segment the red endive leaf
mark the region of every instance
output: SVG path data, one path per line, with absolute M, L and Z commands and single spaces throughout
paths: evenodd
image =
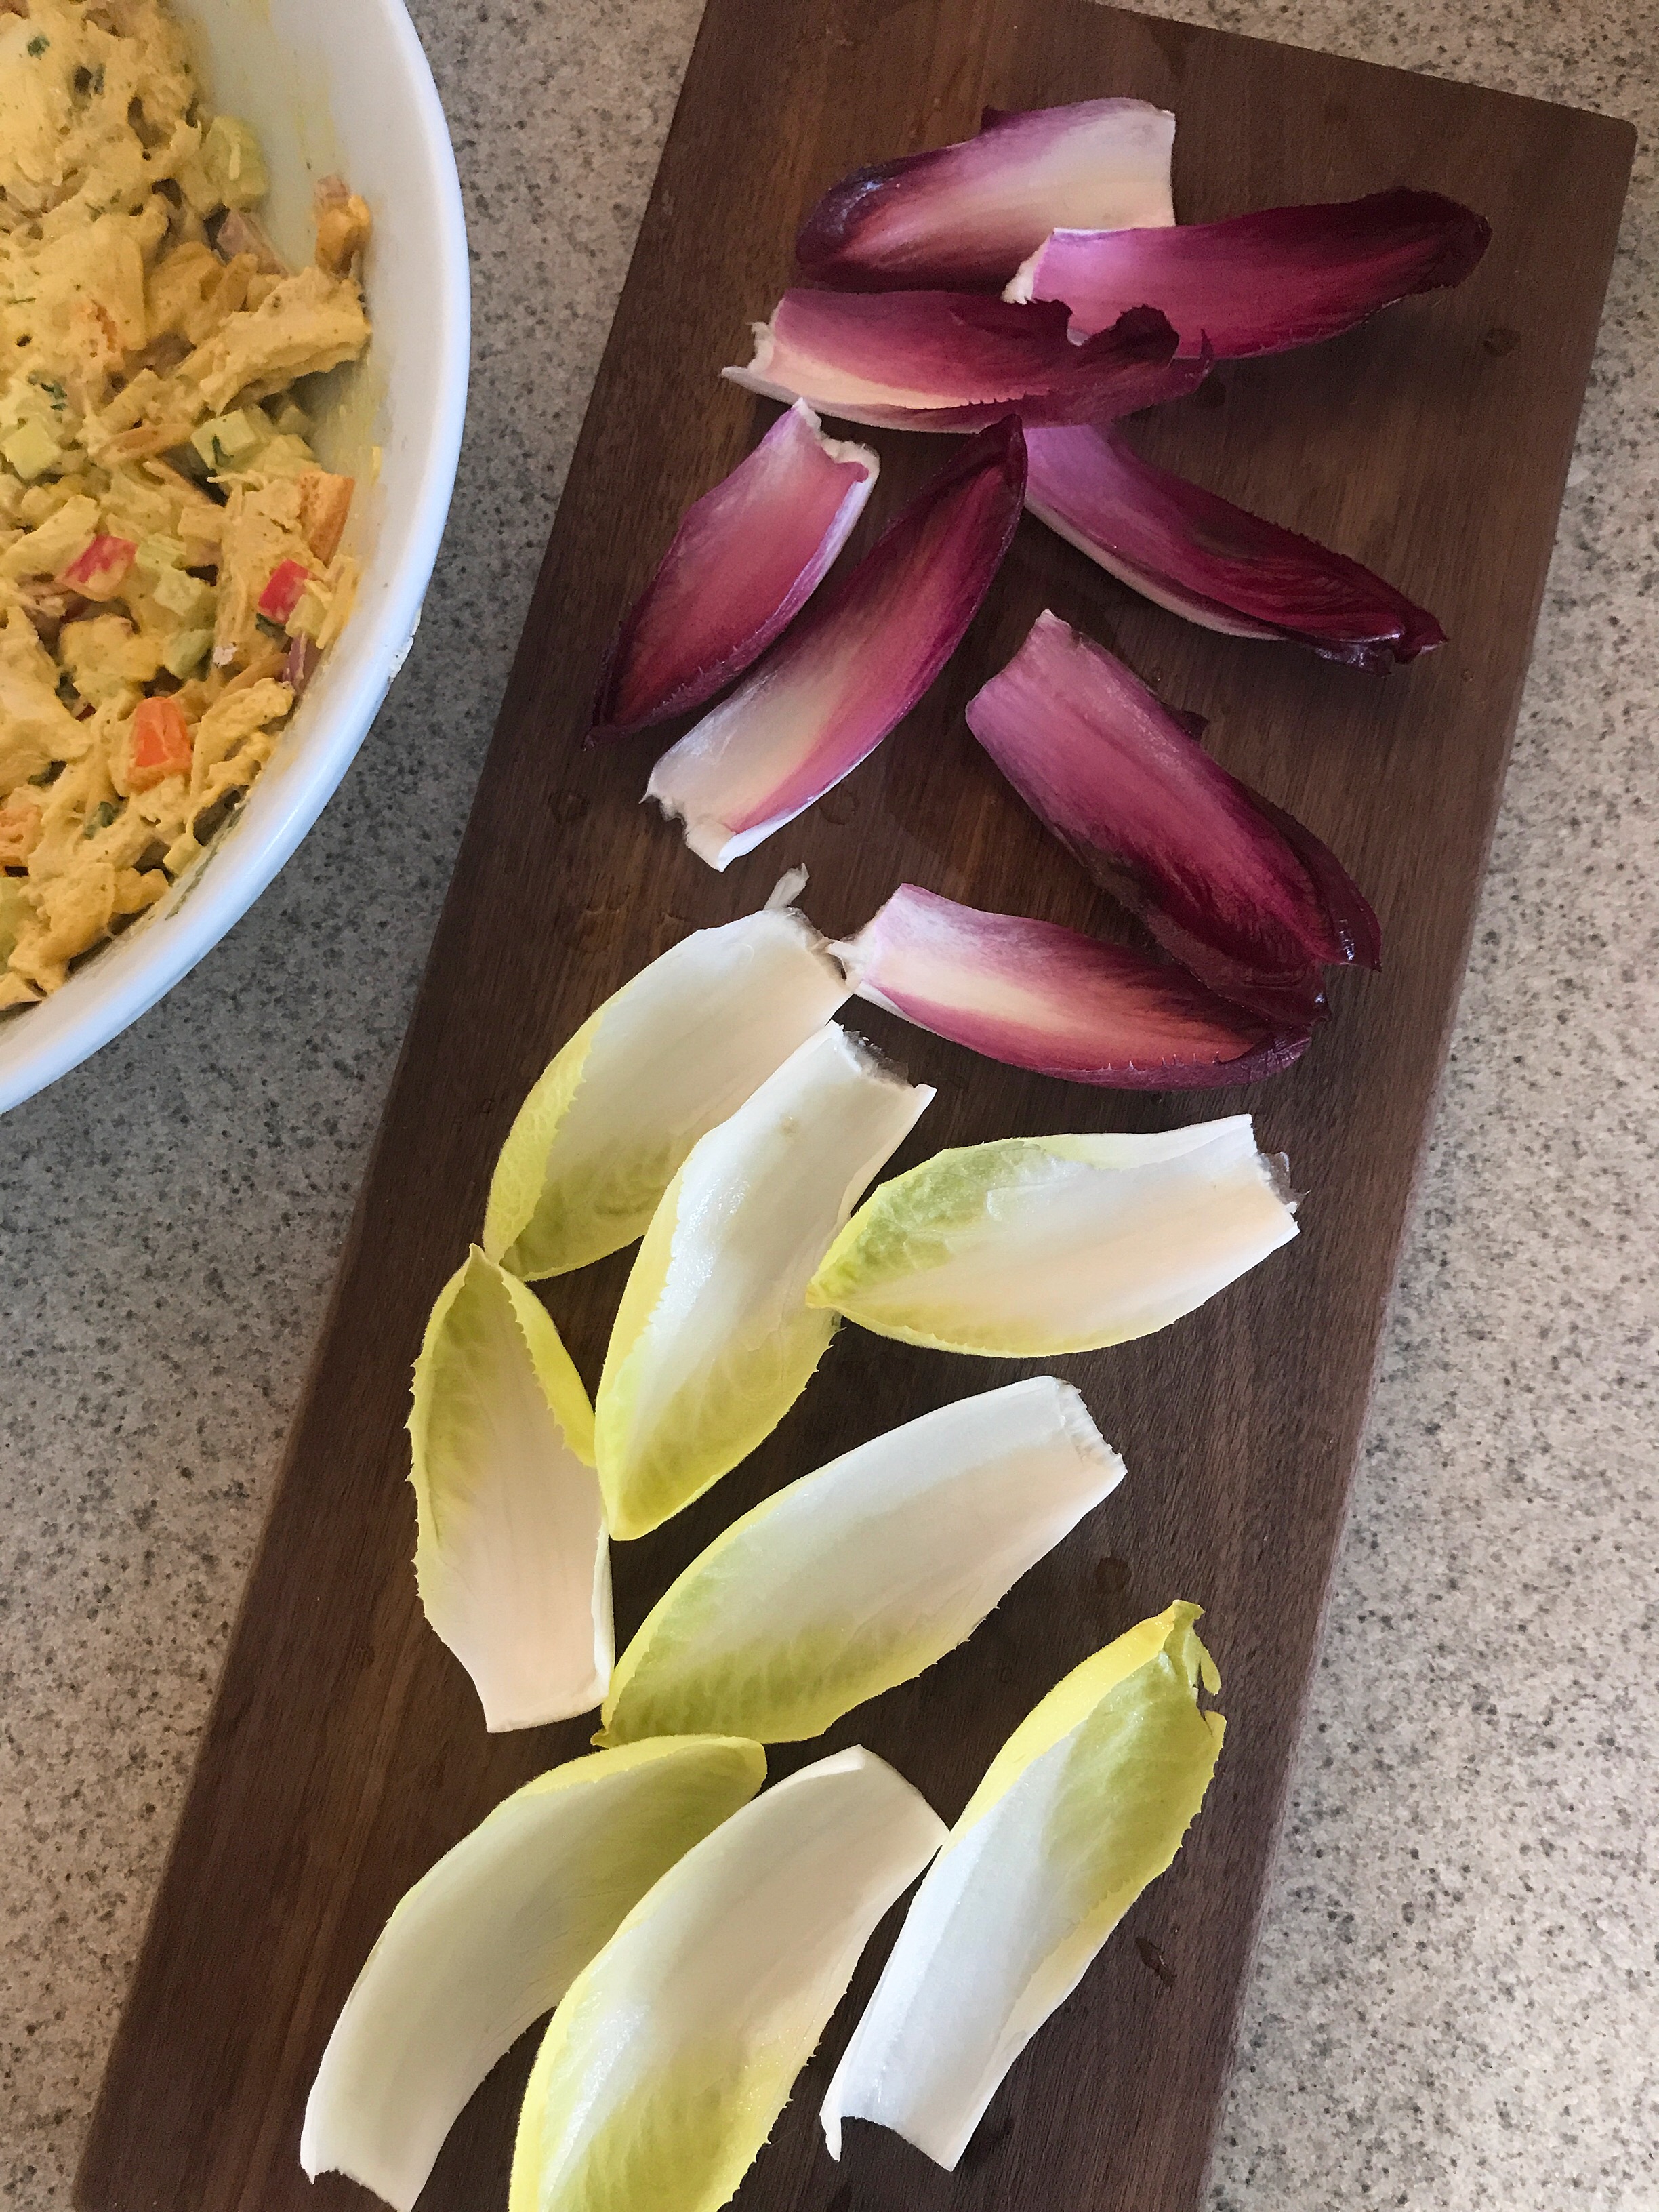
M 788 624 L 829 569 L 859 516 L 879 471 L 878 457 L 869 447 L 824 438 L 811 408 L 799 402 L 777 421 L 744 460 L 688 510 L 657 572 L 622 623 L 602 672 L 593 708 L 592 737 L 629 732 L 702 704 L 747 668 Z
M 830 188 L 808 216 L 797 238 L 797 259 L 811 277 L 822 283 L 867 290 L 915 287 L 1000 287 L 1053 229 L 1163 226 L 1174 222 L 1170 182 L 1175 117 L 1139 99 L 1108 98 L 1012 114 L 987 108 L 977 137 L 858 170 Z
M 1307 1049 L 1308 1026 L 1275 1024 L 1212 994 L 1180 968 L 1053 923 L 969 908 L 914 885 L 903 884 L 854 939 L 834 947 L 859 995 L 915 1024 L 995 1060 L 1066 1080 L 1120 1089 L 1197 1089 L 1253 1081 L 1281 1071 Z
M 1358 562 L 1249 512 L 1135 454 L 1120 432 L 1108 426 L 1079 425 L 1032 429 L 1028 438 L 1028 507 L 1102 567 L 1154 602 L 1209 629 L 1243 637 L 1294 641 L 1328 659 L 1380 672 L 1445 641 L 1436 618 Z
M 769 325 L 755 325 L 756 351 L 748 368 L 726 368 L 723 375 L 763 395 L 784 399 L 804 397 L 823 413 L 874 426 L 940 432 L 978 428 L 1013 410 L 1028 424 L 1104 419 L 1186 394 L 1202 380 L 1206 363 L 1176 363 L 1175 331 L 1157 309 L 1134 307 L 1081 346 L 1067 337 L 1067 311 L 1057 303 L 1018 306 L 982 295 L 939 290 L 865 294 L 793 289 L 781 299 Z
M 647 787 L 666 816 L 681 818 L 690 850 L 718 870 L 753 848 L 848 775 L 916 703 L 948 659 L 983 598 L 1018 526 L 1025 482 L 1024 443 L 1017 417 L 1010 416 L 965 443 L 858 564 L 821 596 L 735 690 L 659 760 Z
M 1157 940 L 1211 988 L 1275 1022 L 1303 1026 L 1323 1012 L 1321 965 L 1380 960 L 1380 938 L 1373 912 L 1334 857 L 1310 832 L 1227 773 L 1203 750 L 1189 723 L 1167 709 L 1117 658 L 1045 611 L 1014 659 L 970 701 L 966 717 L 974 733 L 1037 815 L 1103 884 L 1141 916 Z
M 1151 301 L 1176 325 L 1182 356 L 1196 356 L 1206 337 L 1219 360 L 1277 352 L 1331 337 L 1408 295 L 1458 284 L 1476 266 L 1490 239 L 1490 226 L 1468 207 L 1436 193 L 1396 188 L 1346 203 L 1285 206 L 1211 223 L 1143 230 L 1058 230 L 1030 257 L 1006 292 L 1011 301 L 1065 301 L 1072 311 L 1072 330 L 1079 336 L 1105 329 L 1126 307 Z

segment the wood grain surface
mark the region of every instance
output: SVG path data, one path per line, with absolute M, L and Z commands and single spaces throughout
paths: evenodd
M 296 2160 L 306 2089 L 343 1998 L 394 1900 L 431 1862 L 519 1782 L 585 1747 L 590 1723 L 488 1738 L 469 1681 L 426 1627 L 415 1599 L 405 1392 L 428 1305 L 479 1224 L 495 1147 L 550 1053 L 609 991 L 688 930 L 757 905 L 787 864 L 811 870 L 805 905 L 832 932 L 858 926 L 902 879 L 947 895 L 1119 934 L 1107 902 L 1005 787 L 962 719 L 970 692 L 1006 659 L 1046 604 L 1120 650 L 1173 703 L 1211 717 L 1211 742 L 1228 767 L 1292 809 L 1334 848 L 1378 907 L 1387 970 L 1337 981 L 1334 1018 L 1303 1062 L 1243 1099 L 1232 1093 L 1136 1097 L 1063 1086 L 978 1060 L 873 1012 L 852 1011 L 939 1097 L 893 1165 L 1004 1133 L 1168 1125 L 1249 1106 L 1306 1194 L 1299 1240 L 1199 1313 L 1147 1341 L 1052 1365 L 1081 1387 L 1131 1476 L 967 1644 L 924 1678 L 859 1710 L 825 1741 L 774 1753 L 773 1772 L 861 1741 L 891 1760 L 953 1819 L 994 1750 L 1053 1681 L 1097 1644 L 1177 1595 L 1207 1607 L 1205 1634 L 1219 1660 L 1229 1734 L 1217 1782 L 1190 1840 L 994 2099 L 958 2172 L 947 2177 L 890 2135 L 851 2127 L 844 2162 L 829 2160 L 816 2121 L 829 2072 L 890 1940 L 890 1923 L 868 1956 L 739 2200 L 745 2212 L 1189 2212 L 1199 2202 L 1388 1297 L 1444 1054 L 1620 216 L 1633 134 L 1621 122 L 1066 0 L 711 0 L 557 519 L 453 882 L 103 2089 L 76 2191 L 88 2212 L 324 2212 L 369 2201 L 326 2176 L 313 2189 Z M 1200 219 L 1406 182 L 1466 199 L 1492 220 L 1493 243 L 1461 290 L 1411 301 L 1324 345 L 1227 368 L 1197 398 L 1133 432 L 1144 452 L 1375 566 L 1442 617 L 1451 642 L 1384 681 L 1323 665 L 1294 649 L 1214 637 L 1136 600 L 1029 518 L 963 649 L 921 706 L 867 763 L 802 820 L 715 877 L 640 804 L 651 737 L 584 753 L 585 708 L 605 640 L 685 507 L 750 447 L 775 410 L 715 379 L 787 282 L 799 216 L 828 181 L 854 165 L 967 134 L 982 107 L 1134 91 L 1178 116 L 1176 204 Z M 931 1355 L 845 1328 L 791 1417 L 744 1467 L 693 1509 L 615 1557 L 619 1641 L 668 1581 L 732 1517 L 784 1480 L 927 1408 L 1030 1370 Z M 481 2212 L 504 2203 L 516 2098 L 533 2040 L 505 2060 L 453 2135 L 422 2205 Z M 591 1387 L 628 1256 L 547 1286 L 547 1299 Z M 876 433 L 884 471 L 854 549 L 864 544 L 949 450 L 945 441 Z

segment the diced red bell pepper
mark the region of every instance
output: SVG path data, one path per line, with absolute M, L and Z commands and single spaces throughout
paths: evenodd
M 257 611 L 267 619 L 285 626 L 293 614 L 312 572 L 303 564 L 289 558 L 277 564 L 258 602 Z
M 118 595 L 137 551 L 136 542 L 110 535 L 98 535 L 56 580 L 60 587 L 75 592 L 88 600 L 105 601 Z
M 191 729 L 174 699 L 168 695 L 143 698 L 135 712 L 131 727 L 127 781 L 130 792 L 145 791 L 169 777 L 189 773 L 192 758 Z

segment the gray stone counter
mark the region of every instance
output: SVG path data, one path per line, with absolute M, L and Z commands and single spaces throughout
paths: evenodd
M 1659 1741 L 1654 1636 L 1656 1174 L 1655 676 L 1659 676 L 1658 29 L 1649 0 L 1165 0 L 1169 12 L 1632 118 L 1644 134 L 1420 1209 L 1394 1315 L 1217 2166 L 1212 2212 L 1650 2212 L 1659 2202 Z M 477 333 L 471 412 L 450 529 L 417 647 L 335 803 L 272 889 L 219 950 L 126 1036 L 0 1125 L 0 1863 L 4 1865 L 0 2180 L 15 2212 L 59 2212 L 565 468 L 696 27 L 699 0 L 419 0 L 416 11 L 453 126 L 474 251 Z

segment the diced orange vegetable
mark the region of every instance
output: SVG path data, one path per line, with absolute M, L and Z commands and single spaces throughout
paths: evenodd
M 129 740 L 128 788 L 135 793 L 145 791 L 170 777 L 188 773 L 192 759 L 192 731 L 173 697 L 161 695 L 143 699 L 133 716 Z
M 66 567 L 56 580 L 61 586 L 90 600 L 103 601 L 115 598 L 120 592 L 137 550 L 136 542 L 109 535 L 96 535 L 84 551 Z
M 295 610 L 311 571 L 301 562 L 290 559 L 281 562 L 273 571 L 256 605 L 258 614 L 275 623 L 285 625 Z
M 335 175 L 319 180 L 314 190 L 316 220 L 316 263 L 327 272 L 338 276 L 347 274 L 366 245 L 373 226 L 368 205 Z
M 319 471 L 302 472 L 298 480 L 301 527 L 312 550 L 321 565 L 331 562 L 338 550 L 355 489 L 355 479 Z

